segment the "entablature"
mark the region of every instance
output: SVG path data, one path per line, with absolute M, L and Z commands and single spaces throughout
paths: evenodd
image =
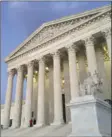
M 86 29 L 83 29 L 77 32 L 79 33 L 75 34 L 77 33 L 73 33 L 72 35 L 69 35 L 64 38 L 64 37 L 55 41 L 54 43 L 50 43 L 43 46 L 42 48 L 38 49 L 34 49 L 33 51 L 29 52 L 26 54 L 18 58 L 15 59 L 17 60 L 12 60 L 14 61 L 8 63 L 8 67 L 9 69 L 14 68 L 15 68 L 16 65 L 26 64 L 28 62 L 32 60 L 40 58 L 42 56 L 44 56 L 50 53 L 54 50 L 60 49 L 64 47 L 68 44 L 82 40 L 86 37 L 93 35 L 94 35 L 100 32 L 104 29 L 108 27 L 109 27 L 109 24 L 111 27 L 111 23 L 109 21 L 106 25 L 106 23 L 102 25 L 100 23 L 99 21 L 99 26 L 97 23 L 97 26 L 94 22 L 92 28 L 91 25 Z

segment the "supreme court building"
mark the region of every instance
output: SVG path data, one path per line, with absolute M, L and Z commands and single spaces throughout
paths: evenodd
M 76 97 L 80 96 L 80 91 L 79 84 L 83 82 L 87 77 L 89 71 L 92 75 L 96 70 L 103 79 L 103 90 L 102 94 L 101 99 L 111 99 L 111 5 L 103 7 L 97 9 L 59 19 L 43 24 L 36 30 L 7 57 L 6 57 L 5 61 L 8 65 L 7 71 L 8 75 L 8 79 L 6 95 L 6 100 L 3 108 L 2 119 L 4 128 L 9 128 L 9 120 L 12 119 L 12 128 L 29 127 L 29 122 L 32 117 L 37 120 L 35 126 L 39 127 L 45 125 L 58 125 L 64 123 L 68 123 L 72 122 L 71 119 L 70 108 L 66 105 L 74 101 Z M 15 101 L 12 107 L 12 98 L 13 80 L 15 75 L 17 75 Z M 23 102 L 23 85 L 25 79 L 27 84 L 26 89 L 26 97 Z

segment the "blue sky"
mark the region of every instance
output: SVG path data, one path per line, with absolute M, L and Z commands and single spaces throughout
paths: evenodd
M 82 12 L 88 10 L 89 10 L 106 5 L 110 4 L 110 2 L 2 2 L 1 5 L 1 51 L 1 104 L 4 104 L 5 102 L 5 97 L 7 85 L 7 66 L 4 61 L 4 58 L 8 55 L 26 38 L 37 28 L 43 23 L 46 22 L 63 17 L 64 16 L 71 15 Z M 16 76 L 14 79 L 14 85 L 13 90 L 12 101 L 14 101 L 15 97 L 16 80 Z M 24 87 L 24 98 L 25 96 L 25 85 Z

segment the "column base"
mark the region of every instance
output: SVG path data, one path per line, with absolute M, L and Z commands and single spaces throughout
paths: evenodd
M 25 127 L 23 125 L 19 127 L 21 128 L 21 129 Z
M 29 126 L 23 125 L 18 128 L 22 129 L 31 128 Z
M 4 125 L 3 128 L 4 129 L 8 129 L 10 127 L 8 125 Z
M 25 128 L 29 128 L 31 126 L 27 125 L 24 125 L 21 127 Z
M 42 123 L 38 124 L 37 124 L 32 127 L 34 127 L 41 128 L 39 127 L 44 127 L 46 125 Z
M 68 136 L 72 137 L 83 136 L 81 137 L 90 136 L 96 137 L 95 136 L 101 137 L 106 136 L 111 136 L 111 106 L 109 104 L 102 100 L 93 96 L 94 95 L 87 95 L 83 97 L 77 97 L 74 102 L 73 102 L 69 104 L 71 111 L 72 129 L 72 133 Z
M 12 126 L 10 127 L 8 128 L 10 129 L 14 129 L 14 127 Z
M 11 126 L 11 130 L 12 129 L 20 128 L 20 125 L 16 124 L 14 124 Z
M 61 121 L 58 122 L 56 121 L 52 123 L 49 125 L 54 126 L 63 125 L 65 123 L 63 121 L 59 122 Z
M 10 129 L 13 129 L 20 128 L 20 126 L 14 126 L 10 127 Z
M 70 99 L 70 104 L 74 102 L 75 100 L 76 99 L 72 99 L 71 101 Z
M 68 124 L 72 124 L 72 121 L 69 121 Z

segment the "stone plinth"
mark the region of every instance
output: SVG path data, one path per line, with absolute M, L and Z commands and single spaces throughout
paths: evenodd
M 78 137 L 76 136 L 84 136 L 82 137 L 89 136 L 96 136 L 100 137 L 105 136 L 111 136 L 111 106 L 105 102 L 91 95 L 87 95 L 83 97 L 80 97 L 76 98 L 76 100 L 68 105 L 70 107 L 71 111 L 72 129 L 72 134 L 71 132 L 70 136 Z

